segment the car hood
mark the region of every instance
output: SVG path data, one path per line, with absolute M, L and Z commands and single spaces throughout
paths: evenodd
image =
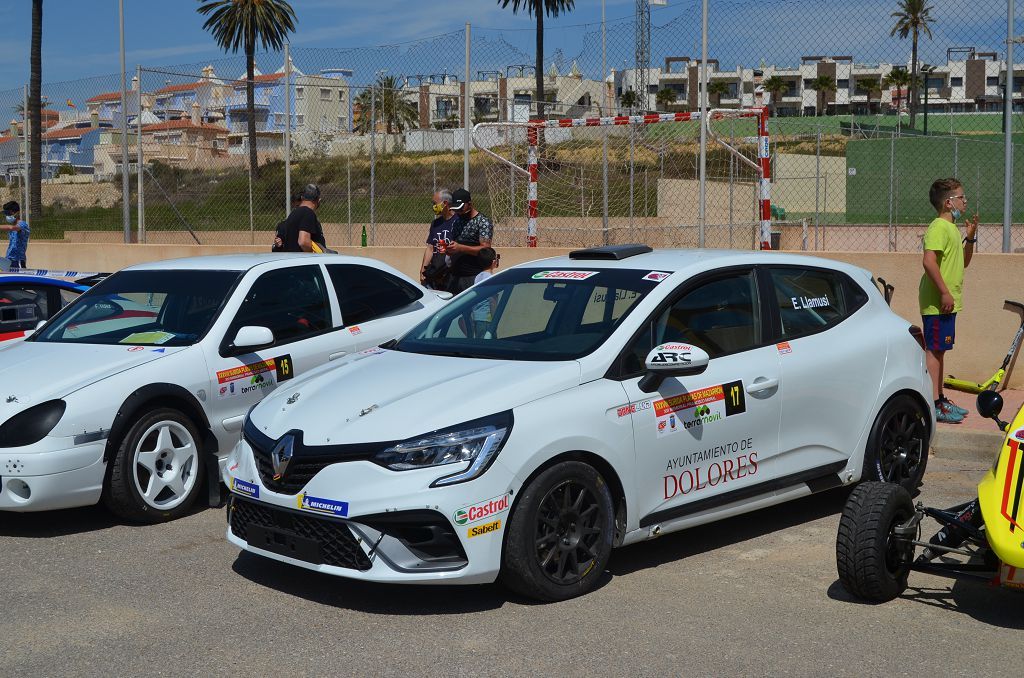
M 260 431 L 274 439 L 293 429 L 302 430 L 304 443 L 312 445 L 338 444 L 400 440 L 513 408 L 560 391 L 578 386 L 580 382 L 580 367 L 576 361 L 533 362 L 445 357 L 377 349 L 349 359 L 337 366 L 290 385 L 282 384 L 251 413 L 252 421 Z
M 103 345 L 38 342 L 19 342 L 3 350 L 3 359 L 0 363 L 0 411 L 4 417 L 40 402 L 65 396 L 84 387 L 128 369 L 183 351 L 188 347 L 143 347 L 138 350 L 129 350 L 136 347 L 124 345 Z

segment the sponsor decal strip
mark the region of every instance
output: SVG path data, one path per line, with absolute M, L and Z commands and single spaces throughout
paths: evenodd
M 659 438 L 696 427 L 711 424 L 733 415 L 745 412 L 745 394 L 741 380 L 707 387 L 672 397 L 654 401 L 656 433 Z
M 237 478 L 232 478 L 232 490 L 238 494 L 254 498 L 259 498 L 259 486 L 255 484 L 244 481 Z
M 467 537 L 471 538 L 498 531 L 501 527 L 502 521 L 499 519 L 492 522 L 470 527 L 467 531 Z
M 276 360 L 272 358 L 255 363 L 247 364 L 216 372 L 217 379 L 219 384 L 240 379 L 247 378 L 273 370 L 276 370 Z
M 471 524 L 494 516 L 507 511 L 510 505 L 510 494 L 505 494 L 500 496 L 465 506 L 458 509 L 453 513 L 453 521 L 460 526 Z
M 297 496 L 297 507 L 301 510 L 306 510 L 324 514 L 346 517 L 348 514 L 349 506 L 348 502 L 339 501 L 311 496 L 304 493 Z

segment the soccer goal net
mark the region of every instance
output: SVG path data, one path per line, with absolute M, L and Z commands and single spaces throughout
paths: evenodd
M 708 247 L 751 249 L 770 247 L 770 169 L 765 110 L 757 109 L 709 110 L 706 140 L 706 178 L 700 181 L 700 113 L 676 113 L 522 122 L 479 123 L 473 130 L 473 144 L 483 152 L 491 215 L 496 224 L 495 243 L 506 246 L 536 245 L 562 247 L 638 242 L 663 247 Z

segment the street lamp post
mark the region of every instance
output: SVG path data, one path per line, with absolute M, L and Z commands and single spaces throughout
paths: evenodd
M 928 136 L 928 99 L 929 93 L 928 76 L 935 71 L 937 67 L 926 64 L 923 64 L 920 69 L 923 75 L 924 81 L 924 100 L 923 127 L 924 135 Z

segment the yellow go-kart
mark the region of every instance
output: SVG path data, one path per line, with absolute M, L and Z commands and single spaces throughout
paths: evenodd
M 836 547 L 838 574 L 844 588 L 858 598 L 879 602 L 891 600 L 906 590 L 910 571 L 921 571 L 952 577 L 974 577 L 1024 591 L 1024 426 L 1024 406 L 1010 425 L 998 418 L 1003 403 L 1000 395 L 992 390 L 978 394 L 977 409 L 982 416 L 993 419 L 1006 434 L 995 463 L 978 485 L 978 499 L 946 509 L 914 505 L 908 492 L 899 485 L 875 482 L 862 483 L 852 492 L 842 513 Z M 921 522 L 928 515 L 943 526 L 928 542 L 921 539 Z

